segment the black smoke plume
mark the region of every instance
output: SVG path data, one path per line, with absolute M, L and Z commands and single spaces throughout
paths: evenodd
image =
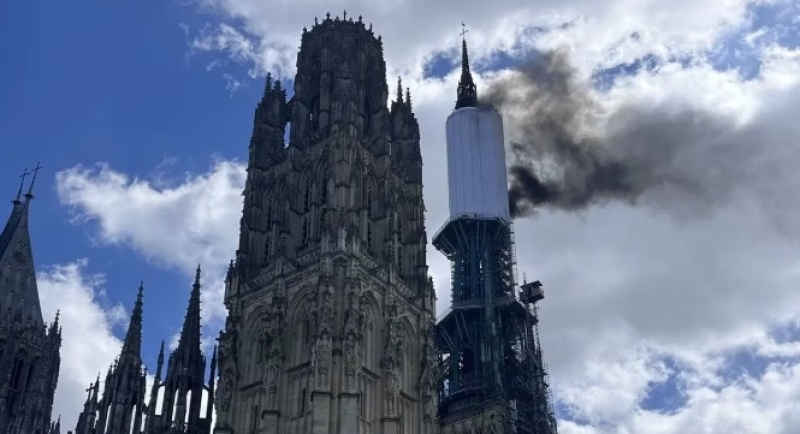
M 751 193 L 760 204 L 766 207 L 785 193 L 782 189 L 785 184 L 772 182 L 759 172 L 766 170 L 785 181 L 789 176 L 797 181 L 796 171 L 785 159 L 787 150 L 793 159 L 800 158 L 797 130 L 786 131 L 786 124 L 757 120 L 744 125 L 729 117 L 694 108 L 654 104 L 605 107 L 597 101 L 602 94 L 579 82 L 565 52 L 555 51 L 540 54 L 510 73 L 492 80 L 482 96 L 482 102 L 495 106 L 503 115 L 509 142 L 510 208 L 513 217 L 525 217 L 543 208 L 576 211 L 613 201 L 635 204 L 645 203 L 683 212 L 709 211 L 739 193 Z

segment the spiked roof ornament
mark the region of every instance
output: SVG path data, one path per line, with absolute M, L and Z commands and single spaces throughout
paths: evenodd
M 465 35 L 468 31 L 464 23 L 462 23 L 462 30 L 461 34 L 462 38 L 462 68 L 461 75 L 458 86 L 457 94 L 456 109 L 464 107 L 475 107 L 478 105 L 477 90 L 471 74 L 466 40 Z

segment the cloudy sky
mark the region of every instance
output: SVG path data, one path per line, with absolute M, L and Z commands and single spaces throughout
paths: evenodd
M 460 22 L 466 22 L 480 90 L 540 54 L 555 50 L 566 55 L 572 82 L 592 104 L 592 120 L 569 125 L 584 135 L 625 139 L 600 141 L 613 155 L 656 156 L 658 172 L 680 177 L 707 194 L 693 195 L 658 184 L 635 201 L 599 201 L 575 212 L 548 208 L 515 223 L 519 272 L 544 283 L 547 297 L 542 303 L 541 328 L 562 434 L 795 433 L 800 429 L 800 227 L 795 164 L 800 160 L 800 35 L 800 5 L 797 1 L 687 0 L 436 1 L 182 0 L 127 2 L 38 0 L 0 4 L 0 147 L 0 193 L 12 198 L 18 173 L 40 160 L 45 168 L 32 214 L 32 234 L 45 318 L 61 308 L 64 331 L 63 363 L 55 410 L 70 429 L 74 426 L 87 386 L 116 356 L 139 281 L 145 280 L 144 357 L 152 368 L 161 339 L 172 341 L 181 324 L 195 265 L 204 265 L 204 332 L 207 339 L 216 335 L 225 316 L 220 302 L 221 276 L 236 247 L 246 153 L 254 108 L 268 70 L 291 81 L 301 30 L 323 14 L 361 16 L 383 37 L 391 83 L 399 74 L 410 88 L 422 133 L 428 232 L 433 233 L 446 217 L 444 122 L 454 103 Z M 442 311 L 448 306 L 448 263 L 432 248 L 428 253 Z M 507 138 L 525 141 L 526 119 L 508 111 Z M 663 134 L 622 134 L 643 112 L 647 117 Z M 666 122 L 688 114 L 693 123 Z

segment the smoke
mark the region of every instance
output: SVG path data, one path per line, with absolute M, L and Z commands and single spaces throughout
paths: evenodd
M 786 129 L 793 122 L 738 122 L 733 118 L 695 108 L 650 104 L 615 106 L 600 104 L 591 87 L 578 81 L 564 51 L 540 54 L 517 69 L 494 79 L 483 94 L 481 102 L 493 105 L 503 114 L 509 138 L 510 209 L 514 218 L 528 216 L 543 208 L 575 211 L 612 202 L 621 202 L 636 205 L 645 204 L 680 214 L 709 212 L 737 197 L 745 197 L 760 206 L 770 206 L 787 197 L 789 185 L 800 181 L 789 160 L 800 161 L 798 131 Z

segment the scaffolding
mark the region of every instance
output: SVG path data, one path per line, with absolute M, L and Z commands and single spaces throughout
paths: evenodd
M 504 417 L 504 434 L 555 434 L 557 430 L 551 395 L 539 340 L 536 302 L 544 298 L 540 282 L 524 283 L 517 293 L 514 235 L 511 223 L 504 219 L 474 215 L 466 215 L 449 220 L 433 238 L 433 243 L 451 262 L 452 291 L 450 308 L 437 324 L 437 339 L 440 363 L 439 410 L 440 423 L 446 425 L 496 408 Z

